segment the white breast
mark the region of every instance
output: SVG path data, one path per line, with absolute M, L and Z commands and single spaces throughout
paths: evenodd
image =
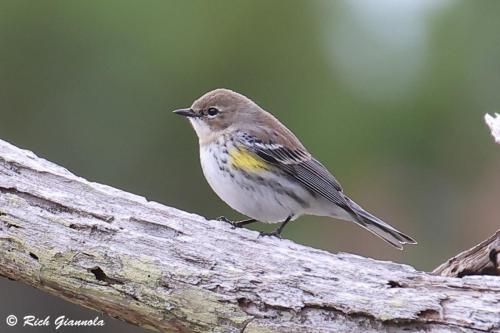
M 274 173 L 267 171 L 260 171 L 258 175 L 264 179 L 259 182 L 250 179 L 240 171 L 231 167 L 227 161 L 228 157 L 224 152 L 225 147 L 216 143 L 212 143 L 200 146 L 200 160 L 204 174 L 209 184 L 219 197 L 235 210 L 249 217 L 262 222 L 282 222 L 290 216 L 297 217 L 304 213 L 303 203 L 298 202 L 290 197 L 290 194 L 302 200 L 302 198 L 307 199 L 309 194 L 300 187 L 289 183 L 279 177 Z M 276 184 L 278 191 L 277 191 L 268 184 Z

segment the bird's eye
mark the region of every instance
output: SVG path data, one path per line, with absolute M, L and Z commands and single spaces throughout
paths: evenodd
M 219 112 L 219 110 L 215 108 L 212 107 L 207 110 L 207 114 L 210 116 L 214 116 L 218 114 Z

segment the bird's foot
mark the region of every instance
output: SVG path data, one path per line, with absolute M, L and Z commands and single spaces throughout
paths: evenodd
M 233 229 L 242 226 L 237 222 L 239 221 L 233 221 L 223 216 L 221 216 L 215 219 L 218 221 L 219 221 L 227 223 L 231 225 Z
M 223 222 L 230 223 L 231 223 L 232 225 L 233 221 L 229 219 L 224 216 L 220 216 L 215 219 L 215 220 Z
M 278 230 L 274 230 L 270 232 L 259 231 L 259 237 L 269 236 L 270 237 L 278 237 L 276 238 L 280 239 L 282 238 L 280 232 Z
M 232 221 L 223 216 L 220 217 L 216 219 L 219 221 L 222 221 L 231 224 L 233 228 L 239 228 L 245 225 L 250 224 L 256 222 L 256 220 L 254 219 L 250 219 L 238 221 Z

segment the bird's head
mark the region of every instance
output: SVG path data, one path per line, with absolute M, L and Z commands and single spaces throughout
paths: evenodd
M 187 117 L 190 121 L 200 140 L 204 141 L 215 137 L 221 133 L 228 130 L 235 129 L 244 129 L 258 122 L 265 112 L 256 104 L 248 98 L 236 92 L 226 89 L 218 89 L 208 92 L 193 102 L 190 108 L 175 110 L 174 113 Z

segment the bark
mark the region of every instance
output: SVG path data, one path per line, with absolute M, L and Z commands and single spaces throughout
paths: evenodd
M 491 275 L 500 276 L 500 228 L 496 233 L 486 240 L 466 251 L 465 251 L 450 259 L 445 263 L 436 268 L 432 273 L 444 276 L 462 277 L 468 275 Z
M 447 332 L 491 332 L 500 330 L 500 278 L 495 276 L 444 277 L 417 271 L 410 266 L 380 261 L 344 253 L 334 254 L 274 238 L 260 237 L 257 232 L 244 229 L 233 229 L 226 223 L 213 221 L 150 201 L 144 198 L 77 177 L 63 168 L 0 140 L 0 274 L 33 286 L 73 302 L 150 329 L 167 332 L 396 332 L 401 330 Z

